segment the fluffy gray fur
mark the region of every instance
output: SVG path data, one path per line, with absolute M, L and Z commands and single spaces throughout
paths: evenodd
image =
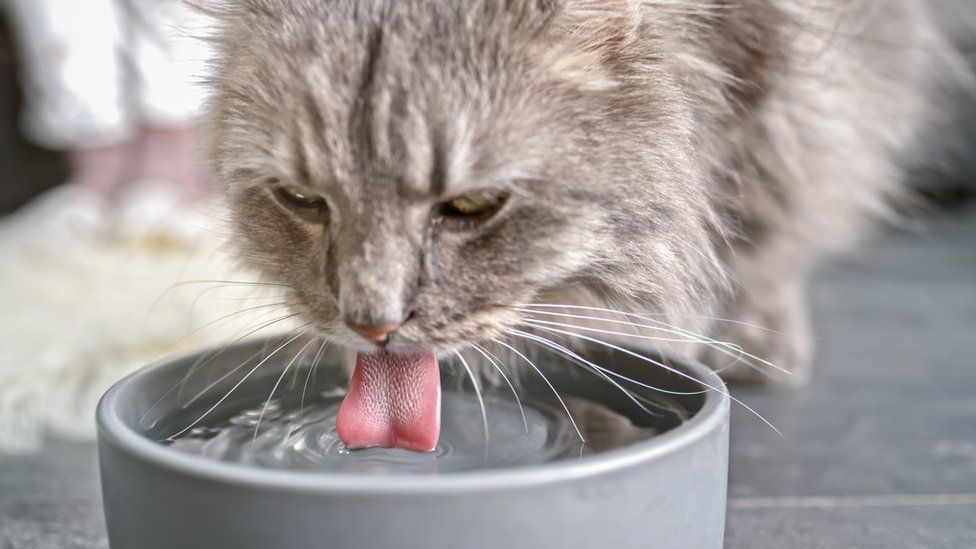
M 319 331 L 356 348 L 372 348 L 343 326 L 343 320 L 356 324 L 404 323 L 389 342 L 392 351 L 426 348 L 446 352 L 500 335 L 523 319 L 514 305 L 536 301 L 592 305 L 660 314 L 674 325 L 710 333 L 795 372 L 794 380 L 804 380 L 811 358 L 804 300 L 805 280 L 819 257 L 851 246 L 898 192 L 905 158 L 916 158 L 919 132 L 936 117 L 937 82 L 958 63 L 920 1 L 908 0 L 238 0 L 219 6 L 221 62 L 214 75 L 211 157 L 214 176 L 232 203 L 241 250 L 268 280 L 291 287 L 296 307 Z M 441 202 L 481 188 L 513 193 L 500 214 L 483 223 L 462 227 L 443 222 L 435 212 Z M 274 198 L 273 187 L 283 182 L 326 198 L 327 218 L 309 221 Z M 734 320 L 709 325 L 707 316 Z

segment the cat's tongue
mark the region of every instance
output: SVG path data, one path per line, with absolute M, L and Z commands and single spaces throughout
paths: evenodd
M 357 353 L 355 371 L 351 380 L 348 393 L 340 407 L 337 419 L 337 434 L 346 446 L 353 449 L 374 447 L 393 448 L 424 452 L 433 451 L 439 437 L 441 395 L 438 362 L 434 353 L 403 355 L 381 352 L 372 354 Z

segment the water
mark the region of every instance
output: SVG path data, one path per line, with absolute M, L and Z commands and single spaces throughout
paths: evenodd
M 659 429 L 649 425 L 638 425 L 626 416 L 587 398 L 566 395 L 565 399 L 576 425 L 559 403 L 523 399 L 524 418 L 514 399 L 490 394 L 485 396 L 489 430 L 486 441 L 480 406 L 475 394 L 461 390 L 445 390 L 442 397 L 442 423 L 440 440 L 434 452 L 422 453 L 384 449 L 350 450 L 343 445 L 336 434 L 335 420 L 343 394 L 338 390 L 323 391 L 303 403 L 272 399 L 265 410 L 263 400 L 245 407 L 242 412 L 204 422 L 168 444 L 175 450 L 216 460 L 278 470 L 367 474 L 439 474 L 486 469 L 499 469 L 572 459 L 628 445 L 654 435 Z M 661 415 L 646 418 L 651 423 L 660 423 Z M 587 440 L 583 443 L 577 431 L 577 426 Z M 189 413 L 181 421 L 193 420 Z

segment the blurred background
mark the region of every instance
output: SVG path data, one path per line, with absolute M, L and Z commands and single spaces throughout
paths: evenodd
M 0 0 L 0 547 L 105 547 L 93 453 L 91 409 L 103 389 L 125 372 L 177 350 L 230 340 L 242 329 L 231 321 L 197 333 L 194 328 L 240 309 L 240 301 L 200 298 L 200 287 L 173 291 L 179 281 L 248 281 L 250 276 L 224 255 L 219 240 L 226 232 L 197 163 L 197 127 L 209 49 L 196 38 L 206 34 L 207 22 L 167 0 Z M 813 289 L 819 351 L 817 378 L 799 394 L 745 391 L 739 396 L 784 430 L 780 439 L 746 416 L 734 417 L 728 547 L 976 547 L 976 406 L 976 371 L 970 348 L 976 315 L 976 102 L 961 93 L 953 107 L 953 126 L 931 140 L 950 145 L 912 169 L 911 186 L 929 208 L 915 210 L 862 253 L 825 267 Z M 976 3 L 972 0 L 918 0 L 931 3 L 976 66 Z
M 204 330 L 204 324 L 248 306 L 220 294 L 225 287 L 244 288 L 251 278 L 223 250 L 226 217 L 209 194 L 197 136 L 211 50 L 206 39 L 214 24 L 177 0 L 0 0 L 0 256 L 0 329 L 0 447 L 0 451 L 34 452 L 45 435 L 87 440 L 93 434 L 91 411 L 100 394 L 119 376 L 170 353 L 231 340 L 242 327 L 233 317 Z
M 190 187 L 202 183 L 193 171 L 193 130 L 206 91 L 201 84 L 210 52 L 204 40 L 208 22 L 193 11 L 169 0 L 89 0 L 77 3 L 60 0 L 4 0 L 0 6 L 0 176 L 4 182 L 0 210 L 7 214 L 42 192 L 68 180 L 90 186 L 122 186 L 134 180 L 165 180 Z M 121 167 L 125 159 L 142 161 L 140 166 Z

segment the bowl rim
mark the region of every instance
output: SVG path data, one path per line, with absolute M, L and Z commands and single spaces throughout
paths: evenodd
M 703 406 L 693 417 L 671 430 L 628 446 L 577 459 L 569 459 L 548 463 L 479 471 L 454 472 L 442 475 L 395 474 L 373 476 L 343 473 L 275 470 L 213 460 L 177 452 L 136 432 L 119 416 L 118 409 L 122 398 L 140 377 L 159 370 L 177 367 L 211 349 L 199 349 L 160 360 L 129 374 L 114 384 L 99 400 L 96 411 L 97 433 L 100 447 L 106 444 L 136 460 L 179 474 L 205 480 L 253 488 L 304 493 L 320 493 L 354 495 L 431 495 L 508 490 L 533 487 L 570 480 L 578 480 L 610 473 L 666 457 L 694 444 L 717 429 L 728 429 L 730 401 L 728 388 L 715 372 L 694 359 L 674 356 L 659 350 L 654 352 L 687 369 L 721 391 L 705 390 Z M 258 340 L 239 343 L 245 346 Z

